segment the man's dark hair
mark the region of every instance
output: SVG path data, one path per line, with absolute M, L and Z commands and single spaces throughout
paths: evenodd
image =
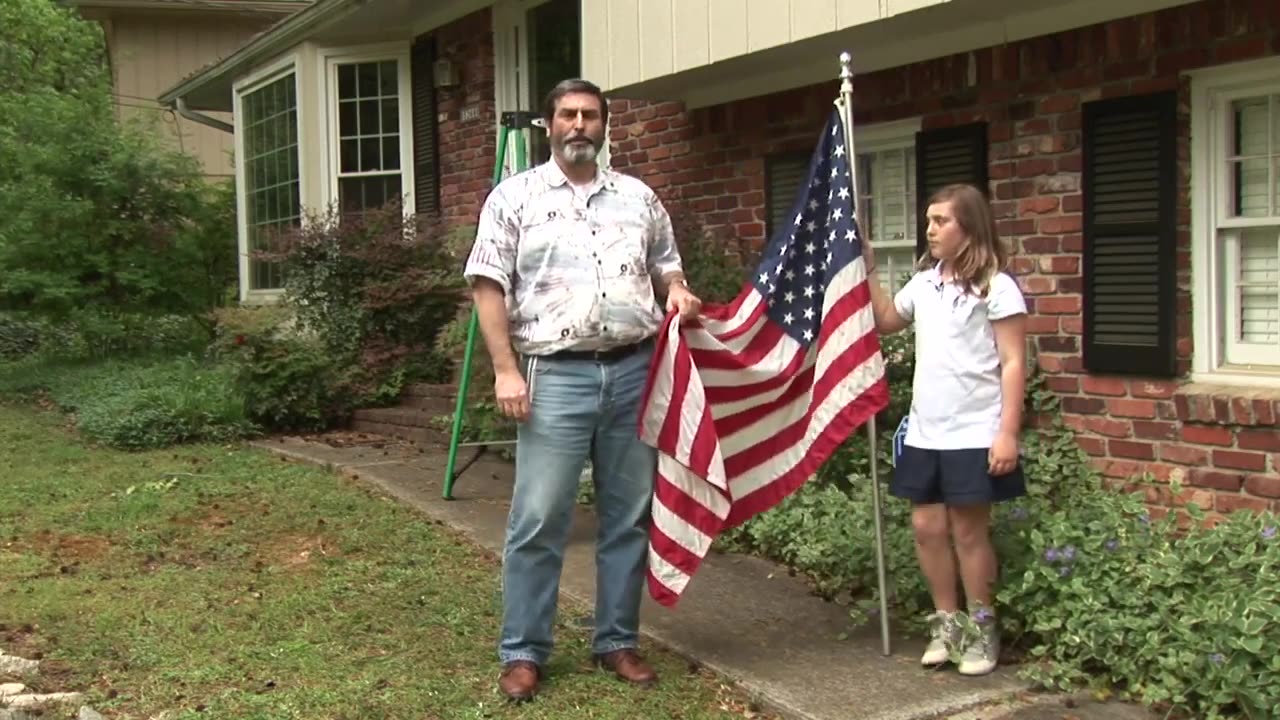
M 581 93 L 594 95 L 599 101 L 601 108 L 601 119 L 607 128 L 608 122 L 608 104 L 603 92 L 598 86 L 591 82 L 583 79 L 572 78 L 560 81 L 548 94 L 544 104 L 544 119 L 549 127 L 554 117 L 558 101 L 564 96 L 571 93 Z

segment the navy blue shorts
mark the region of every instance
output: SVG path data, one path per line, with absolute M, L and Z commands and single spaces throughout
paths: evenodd
M 1009 473 L 998 476 L 989 475 L 988 449 L 966 449 L 944 450 L 923 449 L 905 445 L 894 469 L 889 489 L 890 494 L 917 504 L 943 504 L 951 506 L 991 504 L 1014 499 L 1026 494 L 1024 473 L 1020 462 Z

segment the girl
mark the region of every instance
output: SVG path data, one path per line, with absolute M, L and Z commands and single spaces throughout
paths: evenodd
M 918 560 L 930 589 L 936 611 L 929 616 L 930 642 L 920 662 L 930 667 L 945 663 L 962 638 L 956 580 L 957 565 L 970 616 L 981 633 L 965 646 L 958 672 L 967 675 L 983 675 L 995 669 L 999 654 L 999 632 L 992 604 L 998 563 L 989 536 L 990 504 L 1026 494 L 1019 458 L 1019 433 L 1025 381 L 1025 301 L 1014 278 L 1005 272 L 1009 253 L 999 241 L 991 208 L 982 193 L 972 185 L 950 185 L 933 194 L 927 210 L 928 251 L 916 266 L 918 271 L 893 298 L 880 287 L 874 272 L 874 251 L 865 240 L 862 245 L 877 329 L 887 335 L 915 324 L 915 372 L 906 439 L 890 487 L 890 494 L 910 500 Z

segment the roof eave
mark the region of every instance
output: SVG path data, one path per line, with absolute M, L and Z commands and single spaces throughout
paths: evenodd
M 283 51 L 304 40 L 317 25 L 335 20 L 369 0 L 317 0 L 314 3 L 299 10 L 249 41 L 231 54 L 208 67 L 184 79 L 158 96 L 157 100 L 162 105 L 172 107 L 178 99 L 218 78 L 237 73 Z

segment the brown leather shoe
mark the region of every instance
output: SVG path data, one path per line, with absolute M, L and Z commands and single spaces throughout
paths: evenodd
M 520 702 L 532 700 L 537 691 L 541 673 L 539 667 L 531 661 L 517 660 L 504 665 L 499 681 L 499 689 L 510 700 Z
M 627 648 L 600 655 L 595 655 L 595 660 L 597 665 L 614 672 L 617 677 L 631 683 L 647 687 L 654 685 L 658 679 L 656 673 L 648 664 L 643 661 L 635 650 Z

